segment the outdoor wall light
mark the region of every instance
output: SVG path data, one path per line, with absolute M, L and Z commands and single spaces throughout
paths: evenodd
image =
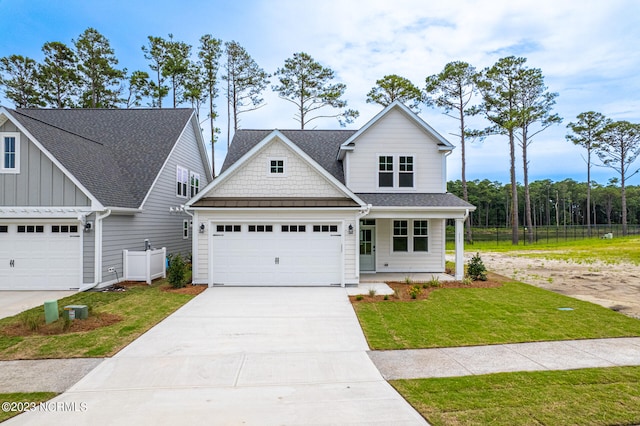
M 204 223 L 200 223 L 199 227 L 199 231 L 200 233 L 204 233 L 205 229 L 205 225 Z
M 352 224 L 351 223 L 348 227 L 348 232 L 349 234 L 353 234 L 354 233 L 354 229 Z

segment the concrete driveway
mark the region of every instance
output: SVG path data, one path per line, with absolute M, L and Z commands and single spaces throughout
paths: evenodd
M 12 316 L 31 308 L 43 305 L 45 301 L 53 300 L 57 300 L 75 293 L 77 291 L 0 291 L 0 319 L 3 318 Z
M 364 424 L 425 425 L 425 421 L 382 377 L 367 355 L 368 346 L 343 288 L 213 288 L 207 290 L 115 356 L 101 364 L 65 393 L 49 402 L 48 410 L 25 413 L 11 420 L 6 424 L 90 424 L 94 425 L 149 424 L 279 425 L 286 424 Z

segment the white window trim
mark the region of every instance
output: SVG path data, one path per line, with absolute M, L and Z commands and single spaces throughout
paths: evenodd
M 431 253 L 431 248 L 430 229 L 431 225 L 429 219 L 408 219 L 402 218 L 400 219 L 391 219 L 390 224 L 390 252 L 393 254 L 407 254 L 411 253 L 420 254 L 427 254 Z M 407 221 L 407 251 L 395 251 L 393 248 L 393 241 L 394 237 L 406 237 L 404 236 L 394 234 L 394 221 L 398 220 Z M 417 221 L 422 221 L 427 220 L 427 235 L 414 235 L 414 223 Z M 427 237 L 427 251 L 415 251 L 414 244 L 414 237 Z
M 375 176 L 376 188 L 380 191 L 387 191 L 392 190 L 395 192 L 417 192 L 417 165 L 418 161 L 417 156 L 413 153 L 397 153 L 393 154 L 389 153 L 377 153 L 375 159 Z M 393 178 L 393 186 L 387 187 L 381 187 L 379 184 L 379 158 L 383 156 L 392 156 Z M 399 187 L 400 179 L 400 156 L 413 158 L 413 187 Z
M 21 146 L 20 133 L 18 132 L 0 132 L 0 173 L 5 174 L 15 174 L 20 173 L 20 144 Z M 5 168 L 4 162 L 5 160 L 5 144 L 4 137 L 15 137 L 15 167 L 11 168 Z
M 286 177 L 287 175 L 287 164 L 286 157 L 269 157 L 267 160 L 267 176 L 272 177 Z M 271 172 L 271 162 L 274 161 L 282 161 L 283 163 L 283 173 L 275 173 Z
M 189 198 L 192 198 L 199 193 L 200 189 L 201 175 L 198 173 L 190 170 L 189 175 L 188 190 L 188 194 Z M 195 176 L 197 179 L 198 184 L 199 185 L 195 186 L 196 190 L 194 194 L 192 195 L 194 185 L 192 185 L 193 179 Z
M 187 168 L 178 165 L 176 168 L 176 181 L 175 179 L 176 184 L 175 189 L 176 187 L 176 196 L 182 198 L 188 198 L 189 188 L 189 172 Z M 186 185 L 185 194 L 181 194 L 177 186 L 178 183 L 184 183 L 180 180 L 183 175 L 186 179 Z M 180 173 L 183 172 L 183 174 Z

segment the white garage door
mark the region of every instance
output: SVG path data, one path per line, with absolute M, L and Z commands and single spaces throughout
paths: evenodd
M 81 241 L 78 225 L 44 223 L 12 224 L 0 223 L 0 290 L 67 290 L 71 288 L 78 288 L 81 281 L 80 257 Z
M 340 225 L 335 223 L 292 223 L 228 224 L 214 223 L 210 228 L 212 232 L 212 241 L 211 260 L 213 283 L 219 285 L 288 286 L 332 285 L 340 284 L 342 267 L 341 256 L 342 242 Z

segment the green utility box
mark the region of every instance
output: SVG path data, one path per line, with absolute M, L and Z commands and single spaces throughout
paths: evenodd
M 58 305 L 57 300 L 53 300 L 44 302 L 45 320 L 47 324 L 51 323 L 59 319 L 58 310 Z
M 69 319 L 87 319 L 88 317 L 88 309 L 87 305 L 68 305 L 64 307 L 65 315 L 69 315 Z M 72 316 L 72 314 L 67 314 L 65 313 L 70 311 L 74 312 Z

